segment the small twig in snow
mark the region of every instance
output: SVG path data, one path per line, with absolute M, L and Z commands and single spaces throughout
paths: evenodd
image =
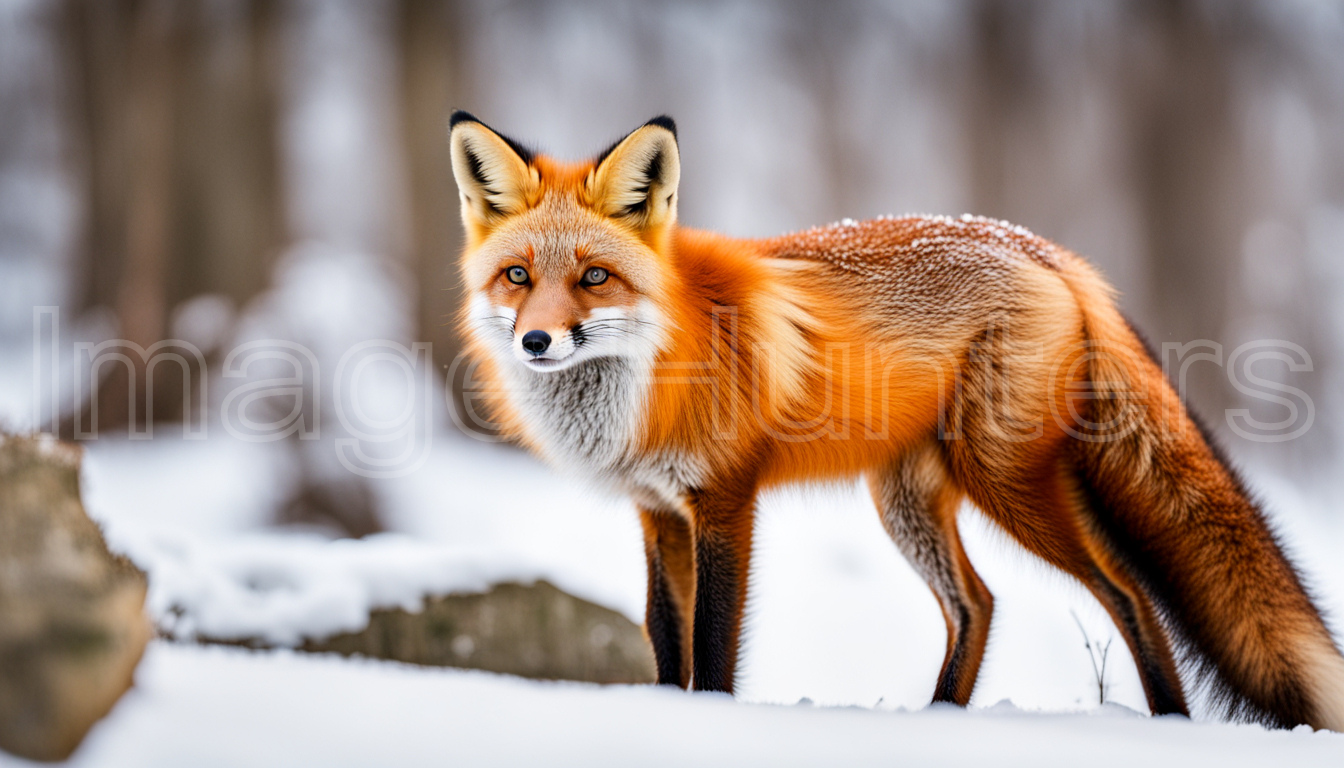
M 1098 704 L 1105 704 L 1109 686 L 1106 680 L 1106 668 L 1109 650 L 1114 637 L 1108 638 L 1104 645 L 1099 641 L 1092 641 L 1076 613 L 1071 608 L 1070 612 L 1084 639 L 1086 648 L 1092 665 L 1098 690 Z

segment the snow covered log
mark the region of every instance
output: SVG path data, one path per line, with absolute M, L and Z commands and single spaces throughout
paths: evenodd
M 481 594 L 458 594 L 429 599 L 418 613 L 393 608 L 373 611 L 366 629 L 303 644 L 303 651 L 354 654 L 418 664 L 471 668 L 541 679 L 561 679 L 605 683 L 651 682 L 656 678 L 651 649 L 640 627 L 619 613 L 574 596 L 543 580 L 532 584 L 502 583 Z
M 132 676 L 152 632 L 143 609 L 147 587 L 145 575 L 127 560 L 109 553 L 99 527 L 85 515 L 79 492 L 79 449 L 50 440 L 0 435 L 0 749 L 31 759 L 60 760 L 71 754 L 92 725 L 108 711 L 132 683 Z

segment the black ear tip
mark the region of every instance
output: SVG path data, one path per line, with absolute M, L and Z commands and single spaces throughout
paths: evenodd
M 531 164 L 535 155 L 534 151 L 492 129 L 473 115 L 463 110 L 455 109 L 450 116 L 449 127 L 450 134 L 455 126 L 462 123 L 474 123 L 489 131 L 509 146 L 525 164 Z
M 449 125 L 450 130 L 460 123 L 469 122 L 480 123 L 480 120 L 470 113 L 456 108 L 451 115 Z
M 677 131 L 675 121 L 670 117 L 666 115 L 660 115 L 648 121 L 645 125 L 655 125 L 663 128 L 669 131 L 673 134 L 675 140 L 677 137 Z

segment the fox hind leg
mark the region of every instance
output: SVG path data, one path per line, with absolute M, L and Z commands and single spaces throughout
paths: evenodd
M 956 528 L 956 513 L 962 495 L 950 481 L 937 446 L 930 441 L 912 450 L 883 469 L 869 475 L 869 485 L 885 529 L 914 568 L 924 578 L 938 600 L 947 625 L 947 650 L 932 700 L 966 706 L 971 698 L 987 643 L 993 603 L 992 596 L 967 559 Z
M 1010 446 L 996 446 L 999 450 L 989 450 L 989 440 L 963 440 L 951 448 L 952 465 L 974 503 L 1027 550 L 1082 582 L 1108 613 L 1125 640 L 1134 658 L 1151 711 L 1155 714 L 1188 714 L 1188 710 L 1169 640 L 1150 594 L 1137 582 L 1107 539 L 1096 530 L 1093 514 L 1075 487 L 1077 478 L 1066 462 L 1050 458 L 1048 449 L 1034 456 L 1015 455 Z M 1032 450 L 1046 447 L 1035 443 Z

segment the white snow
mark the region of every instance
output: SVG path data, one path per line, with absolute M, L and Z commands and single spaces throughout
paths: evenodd
M 1117 705 L 1090 712 L 1044 714 L 1025 711 L 1005 702 L 983 709 L 928 708 L 916 711 L 875 708 L 741 704 L 722 696 L 656 688 L 535 682 L 477 672 L 422 669 L 390 663 L 307 656 L 287 651 L 259 652 L 153 643 L 137 673 L 137 685 L 93 732 L 68 764 L 75 767 L 346 766 L 865 766 L 869 765 L 1014 766 L 1218 766 L 1336 765 L 1344 751 L 1344 734 L 1270 731 L 1254 726 L 1191 723 L 1179 718 L 1146 718 Z M 33 765 L 0 755 L 0 765 Z
M 546 571 L 511 552 L 434 545 L 399 534 L 381 534 L 362 540 L 328 540 L 312 535 L 256 534 L 235 537 L 214 545 L 198 540 L 178 540 L 171 546 L 150 547 L 144 561 L 155 578 L 149 606 L 161 629 L 178 638 L 259 639 L 275 645 L 299 645 L 302 641 L 365 628 L 372 608 L 398 607 L 417 612 L 428 595 L 485 591 L 500 581 L 532 582 Z
M 149 608 L 160 628 L 176 637 L 255 638 L 282 645 L 362 627 L 371 608 L 419 606 L 426 595 L 481 591 L 500 581 L 547 578 L 564 589 L 620 610 L 638 622 L 643 614 L 642 551 L 634 515 L 615 511 L 616 500 L 595 499 L 585 487 L 551 479 L 540 465 L 515 449 L 440 433 L 429 465 L 399 482 L 374 482 L 394 531 L 360 540 L 330 541 L 314 533 L 272 528 L 268 516 L 288 491 L 294 463 L 285 444 L 241 442 L 221 435 L 201 442 L 161 436 L 152 441 L 102 439 L 85 444 L 84 489 L 86 508 L 102 525 L 112 548 L 128 555 L 150 574 Z

